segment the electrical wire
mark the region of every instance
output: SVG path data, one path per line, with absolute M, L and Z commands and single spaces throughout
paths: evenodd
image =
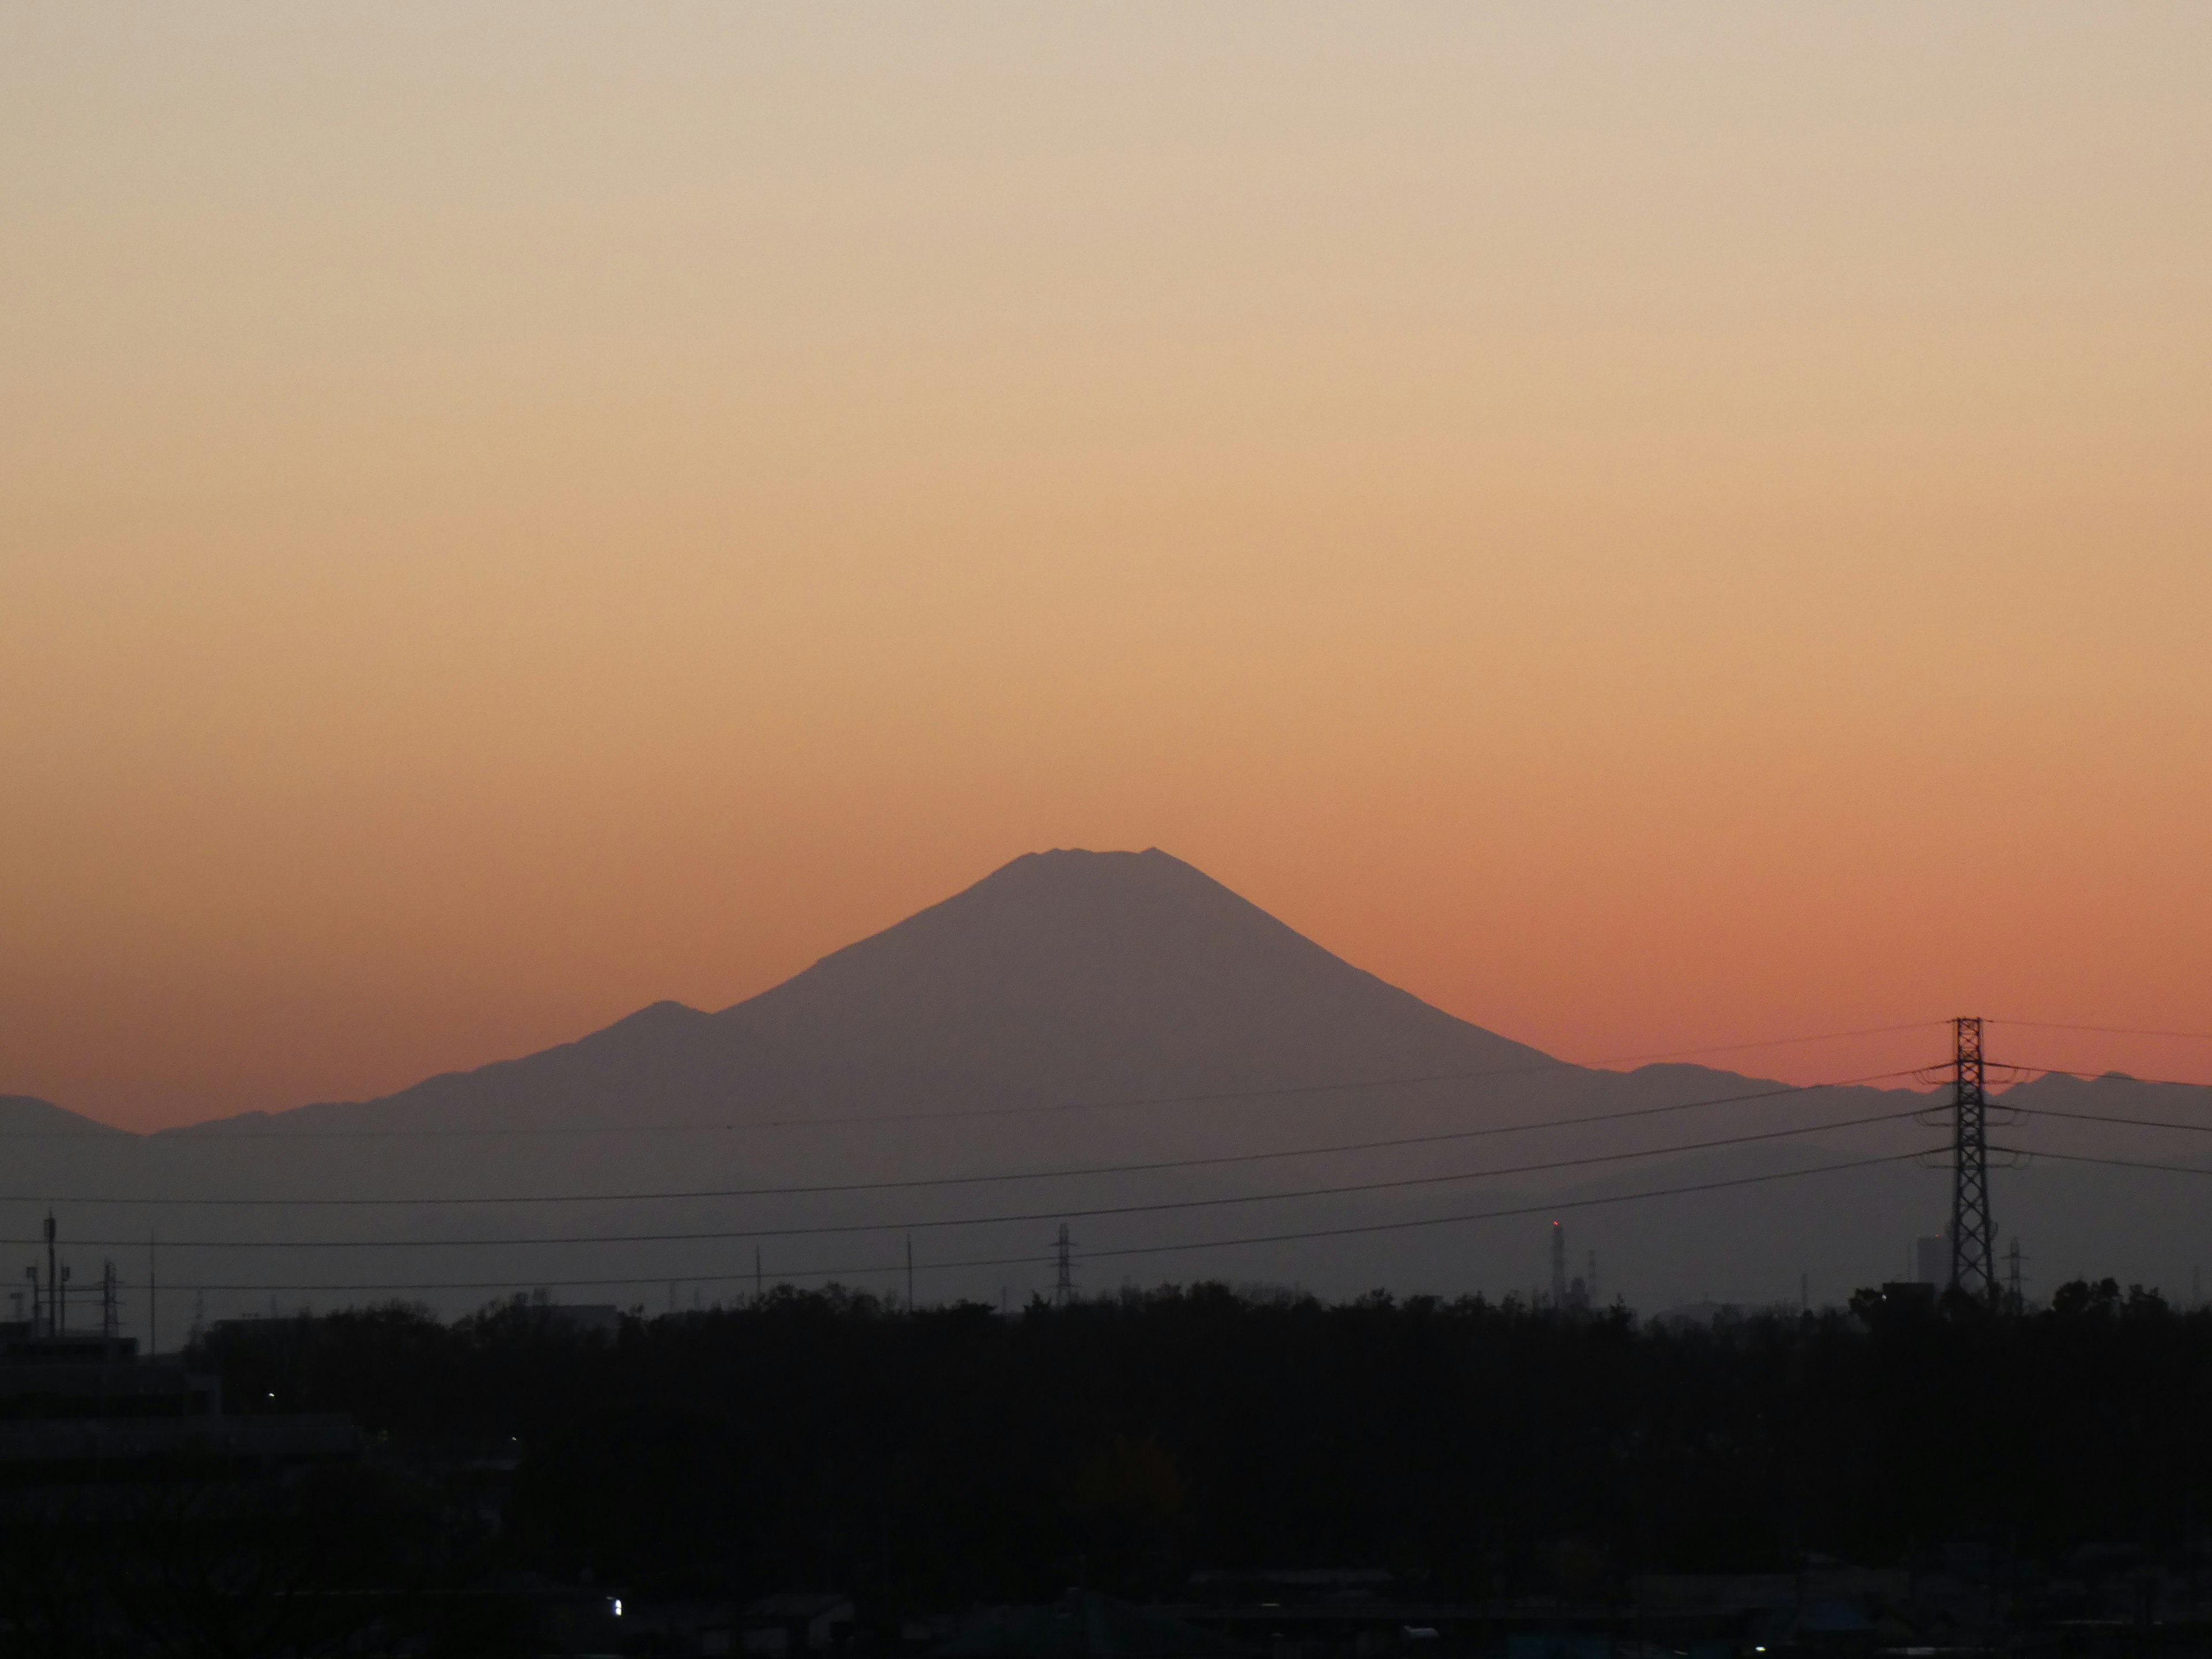
M 2212 1176 L 2212 1168 L 2168 1164 L 2145 1160 L 2134 1160 L 2047 1150 L 1992 1146 L 1989 1150 L 1993 1152 L 2002 1152 L 2032 1160 L 2044 1158 L 2066 1162 L 2160 1172 Z
M 949 1176 L 906 1177 L 875 1182 L 610 1194 L 489 1195 L 449 1197 L 183 1197 L 153 1195 L 98 1197 L 0 1194 L 0 1203 L 243 1207 L 373 1207 L 653 1201 L 823 1195 L 1160 1171 L 1388 1149 L 1643 1118 L 1679 1111 L 1820 1092 L 1908 1074 L 1898 1071 L 1832 1084 L 1787 1085 L 1771 1090 L 1580 1116 L 1333 1146 L 1068 1169 Z
M 1376 1223 L 1084 1251 L 1076 1259 L 1091 1261 L 1403 1231 L 1609 1206 L 1769 1183 L 1903 1162 L 1926 1155 L 1922 1150 L 1809 1167 L 1645 1190 L 1491 1210 Z M 276 1293 L 420 1292 L 509 1289 L 516 1281 L 506 1279 L 411 1283 L 251 1284 L 240 1283 L 171 1284 L 163 1287 L 179 1291 Z M 544 1288 L 583 1289 L 652 1285 L 742 1282 L 756 1275 L 742 1270 L 722 1273 L 544 1280 Z M 914 1265 L 917 1271 L 945 1271 L 986 1267 L 1042 1265 L 1049 1257 L 1028 1255 Z M 904 1272 L 902 1261 L 781 1273 L 779 1281 Z
M 1457 1215 L 1355 1224 L 1279 1234 L 1106 1249 L 1085 1253 L 1087 1260 L 1243 1244 L 1270 1243 L 1406 1230 L 1423 1226 L 1501 1218 L 1601 1206 L 1640 1200 L 1690 1194 L 1899 1163 L 1927 1156 L 1929 1148 L 1909 1152 L 1876 1156 L 1800 1170 L 1723 1179 L 1625 1194 L 1588 1197 Z
M 1987 1024 L 2033 1029 L 2212 1042 L 2212 1033 L 2120 1028 L 2100 1025 L 2011 1019 L 1990 1019 Z
M 2114 1081 L 2142 1084 L 2154 1086 L 2198 1089 L 2212 1088 L 2212 1085 L 2199 1081 L 2142 1077 L 2124 1073 L 2091 1073 L 2076 1067 L 2054 1066 L 1990 1060 L 1985 1062 L 1988 1067 L 2038 1073 L 2041 1076 L 2063 1076 L 2090 1082 Z
M 2020 1106 L 2008 1109 L 2024 1116 L 2062 1119 L 2078 1121 L 2199 1133 L 2212 1133 L 2212 1123 L 2144 1119 L 2128 1116 L 2069 1112 L 2058 1109 Z
M 940 1218 L 901 1222 L 829 1224 L 629 1235 L 568 1235 L 538 1237 L 451 1239 L 168 1241 L 172 1249 L 395 1249 L 471 1248 L 714 1242 L 919 1231 L 1034 1222 L 1093 1218 L 1373 1193 L 1573 1169 L 1788 1139 L 1827 1131 L 1898 1121 L 1918 1115 L 1914 1109 L 1633 1151 L 1604 1153 L 1488 1170 L 1429 1175 L 1261 1193 L 969 1217 Z M 96 1248 L 133 1248 L 140 1240 L 88 1239 L 72 1242 Z M 22 1246 L 40 1241 L 15 1238 L 4 1242 Z

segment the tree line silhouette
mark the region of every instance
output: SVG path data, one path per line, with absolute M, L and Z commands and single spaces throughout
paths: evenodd
M 1849 1311 L 1758 1314 L 1705 1328 L 1639 1323 L 1623 1310 L 1577 1317 L 1518 1304 L 1370 1295 L 1346 1304 L 1201 1283 L 1000 1311 L 975 1304 L 907 1310 L 858 1291 L 780 1290 L 739 1309 L 625 1317 L 613 1336 L 576 1334 L 546 1308 L 519 1300 L 447 1325 L 404 1305 L 222 1326 L 199 1352 L 243 1410 L 346 1412 L 397 1468 L 442 1446 L 511 1447 L 519 1458 L 504 1523 L 477 1564 L 599 1582 L 756 1592 L 827 1586 L 895 1608 L 1052 1595 L 1073 1584 L 1139 1595 L 1175 1592 L 1195 1569 L 1380 1565 L 1450 1595 L 1611 1594 L 1635 1571 L 1786 1568 L 1812 1551 L 1880 1565 L 1965 1540 L 2046 1559 L 2090 1540 L 2172 1542 L 2203 1529 L 2212 1439 L 2212 1317 L 2109 1282 L 2066 1285 L 2043 1310 L 2006 1312 L 1861 1293 Z

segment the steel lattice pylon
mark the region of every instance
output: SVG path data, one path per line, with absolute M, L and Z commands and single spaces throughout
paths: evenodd
M 1995 1245 L 1996 1232 L 1989 1198 L 1983 1023 L 1980 1018 L 1955 1018 L 1954 1187 L 1950 1232 L 1952 1249 L 1950 1288 L 1992 1304 L 1999 1294 Z

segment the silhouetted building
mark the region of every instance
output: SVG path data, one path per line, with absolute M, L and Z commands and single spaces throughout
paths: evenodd
M 180 1358 L 141 1359 L 135 1340 L 98 1334 L 34 1334 L 31 1321 L 0 1324 L 0 1469 L 14 1497 L 131 1472 L 154 1476 L 163 1465 L 190 1464 L 198 1477 L 214 1472 L 267 1471 L 276 1465 L 357 1456 L 361 1437 L 349 1419 L 332 1415 L 225 1416 L 218 1377 L 189 1369 Z

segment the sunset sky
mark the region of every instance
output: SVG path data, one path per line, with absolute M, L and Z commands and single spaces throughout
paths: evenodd
M 1393 5 L 200 4 L 0 6 L 0 1085 L 136 1128 L 374 1092 L 573 1037 L 658 998 L 720 1008 L 1039 848 L 1165 848 L 1346 957 L 1460 1015 L 1569 1058 L 1596 1060 L 1970 1013 L 2212 1033 L 2212 7 Z M 2212 1042 L 2021 1031 L 2007 1057 L 2212 1081 Z M 1808 1082 L 1939 1054 L 1934 1033 L 1712 1057 Z

